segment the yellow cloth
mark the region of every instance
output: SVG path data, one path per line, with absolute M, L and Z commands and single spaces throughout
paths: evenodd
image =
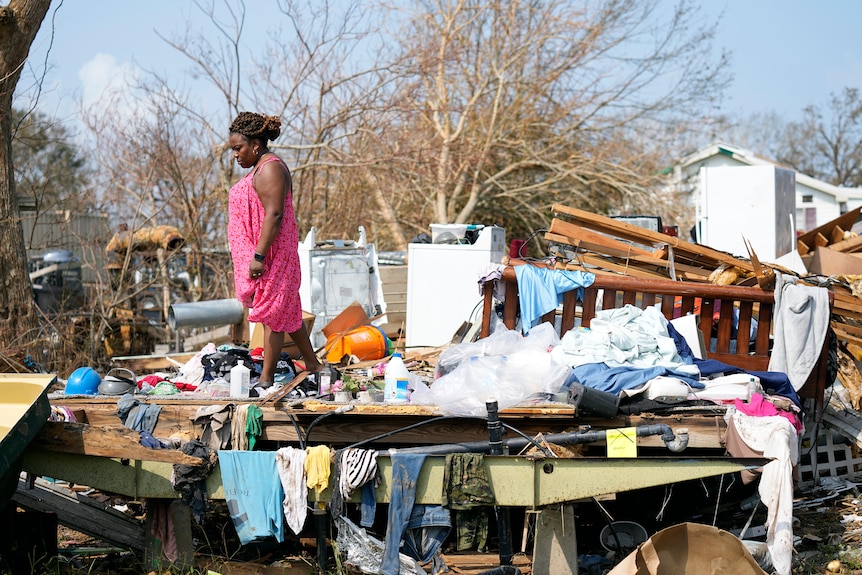
M 318 496 L 327 488 L 331 469 L 330 447 L 323 445 L 305 448 L 307 454 L 305 462 L 306 482 L 309 489 L 314 488 Z

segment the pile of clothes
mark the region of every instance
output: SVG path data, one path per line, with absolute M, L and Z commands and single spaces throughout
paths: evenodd
M 248 349 L 243 347 L 224 345 L 217 347 L 211 343 L 200 350 L 174 373 L 161 372 L 143 377 L 138 380 L 139 392 L 154 395 L 167 395 L 185 392 L 192 392 L 213 397 L 228 397 L 230 390 L 230 370 L 238 364 L 244 364 L 250 371 L 250 395 L 255 398 L 267 392 L 258 385 L 263 363 L 263 348 Z M 289 355 L 282 352 L 276 367 L 275 378 L 275 388 L 296 378 L 298 371 Z M 294 390 L 296 398 L 316 394 L 316 385 L 300 386 Z

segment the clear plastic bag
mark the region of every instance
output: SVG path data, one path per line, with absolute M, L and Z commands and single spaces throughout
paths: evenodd
M 549 352 L 528 349 L 506 355 L 473 357 L 463 362 L 450 373 L 435 380 L 430 388 L 434 402 L 445 414 L 482 417 L 487 414 L 486 403 L 491 399 L 496 400 L 500 409 L 514 406 L 536 393 L 555 394 L 561 390 L 570 372 L 569 367 L 554 360 Z
M 384 550 L 384 543 L 368 534 L 365 529 L 358 526 L 342 515 L 334 520 L 338 531 L 336 540 L 336 544 L 340 552 L 346 555 L 345 561 L 349 565 L 358 569 L 363 573 L 372 574 L 379 574 Z M 402 553 L 399 555 L 400 565 L 400 574 L 405 575 L 426 575 L 425 570 L 414 559 Z
M 441 377 L 452 371 L 465 360 L 470 358 L 494 355 L 500 356 L 531 349 L 547 351 L 560 344 L 560 340 L 552 326 L 547 323 L 542 323 L 531 330 L 527 336 L 523 336 L 519 331 L 506 329 L 499 329 L 487 337 L 473 342 L 466 342 L 452 346 L 443 351 L 438 360 L 435 377 Z

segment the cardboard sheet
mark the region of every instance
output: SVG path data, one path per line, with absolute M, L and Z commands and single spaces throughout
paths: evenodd
M 632 552 L 608 574 L 610 575 L 766 575 L 740 540 L 732 534 L 711 526 L 692 523 L 681 523 L 658 532 Z

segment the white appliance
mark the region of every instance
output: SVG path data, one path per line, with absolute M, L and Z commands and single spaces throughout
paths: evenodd
M 428 244 L 412 243 L 408 246 L 408 274 L 406 328 L 406 346 L 411 347 L 441 346 L 451 342 L 453 336 L 464 321 L 481 319 L 481 305 L 482 301 L 478 281 L 480 274 L 488 263 L 500 263 L 506 251 L 504 228 L 488 226 L 479 230 L 475 243 L 432 243 Z
M 355 301 L 360 303 L 370 319 L 386 312 L 381 281 L 378 270 L 377 252 L 373 244 L 366 244 L 364 228 L 360 227 L 360 237 L 358 241 L 346 240 L 332 240 L 316 242 L 314 227 L 299 245 L 302 278 L 300 288 L 300 296 L 303 310 L 314 314 L 315 319 L 310 338 L 312 345 L 315 349 L 323 347 L 327 341 L 321 329 Z M 378 325 L 387 321 L 384 316 L 371 323 Z
M 795 172 L 775 166 L 740 166 L 736 167 L 706 167 L 699 169 L 700 182 L 697 209 L 697 241 L 701 244 L 745 258 L 749 257 L 743 238 L 747 238 L 761 261 L 772 262 L 796 248 L 795 229 L 796 198 L 795 193 Z

